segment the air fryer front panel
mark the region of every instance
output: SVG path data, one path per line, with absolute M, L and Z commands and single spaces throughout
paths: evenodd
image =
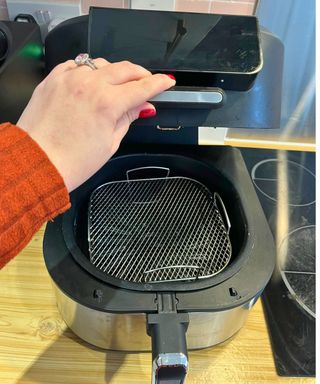
M 59 311 L 63 319 L 73 332 L 81 338 L 91 344 L 104 349 L 126 351 L 151 351 L 151 341 L 146 332 L 146 315 L 143 313 L 125 313 L 121 314 L 104 312 L 100 310 L 94 310 L 76 302 L 71 298 L 67 296 L 54 284 L 55 294 Z M 256 296 L 247 304 L 223 311 L 211 312 L 199 312 L 189 313 L 190 322 L 186 336 L 188 349 L 193 349 L 206 348 L 224 342 L 233 336 L 244 324 L 251 308 L 257 298 Z

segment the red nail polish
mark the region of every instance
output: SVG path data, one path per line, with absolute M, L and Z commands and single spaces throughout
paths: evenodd
M 170 74 L 166 74 L 168 77 L 176 81 L 176 79 L 174 75 Z
M 154 109 L 145 109 L 141 111 L 140 110 L 139 118 L 147 118 L 152 117 L 156 115 L 156 110 Z

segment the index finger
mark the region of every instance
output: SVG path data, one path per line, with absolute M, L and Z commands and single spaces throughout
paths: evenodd
M 137 107 L 150 99 L 160 93 L 174 86 L 176 82 L 172 78 L 164 74 L 157 74 L 148 76 L 136 81 L 132 81 L 118 86 L 119 93 L 121 94 L 121 101 L 118 105 L 122 110 L 119 112 L 122 114 L 133 108 Z
M 141 78 L 150 76 L 152 74 L 148 70 L 141 66 L 135 64 L 128 61 L 123 61 L 121 62 L 111 63 L 103 68 L 99 69 L 99 72 L 96 72 L 96 75 L 100 77 L 100 81 L 105 81 L 109 83 L 114 85 L 118 85 L 132 81 L 141 79 Z

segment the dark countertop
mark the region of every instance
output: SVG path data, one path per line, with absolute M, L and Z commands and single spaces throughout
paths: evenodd
M 271 150 L 243 149 L 242 153 L 244 157 L 261 203 L 274 236 L 277 250 L 277 265 L 273 276 L 262 297 L 275 360 L 278 373 L 285 376 L 313 376 L 315 372 L 315 218 L 315 153 Z

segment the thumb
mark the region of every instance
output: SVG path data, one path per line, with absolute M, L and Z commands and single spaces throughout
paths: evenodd
M 114 140 L 112 148 L 113 155 L 117 150 L 119 146 L 121 141 L 127 132 L 131 123 L 139 118 L 146 118 L 151 117 L 156 115 L 156 111 L 155 106 L 148 102 L 144 102 L 143 104 L 130 110 L 118 121 L 114 135 Z
M 148 102 L 145 102 L 139 106 L 132 109 L 128 112 L 128 115 L 130 120 L 130 124 L 135 120 L 139 118 L 141 118 L 143 119 L 152 117 L 156 115 L 156 111 L 155 106 Z

